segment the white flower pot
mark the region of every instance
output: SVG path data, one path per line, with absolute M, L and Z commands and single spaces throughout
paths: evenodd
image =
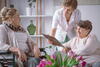
M 28 7 L 26 7 L 26 14 L 27 16 L 31 16 L 32 14 L 32 8 Z

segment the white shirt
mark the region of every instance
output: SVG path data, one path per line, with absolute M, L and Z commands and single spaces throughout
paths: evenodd
M 21 50 L 25 52 L 28 52 L 29 50 L 29 48 L 26 42 L 27 42 L 27 38 L 28 38 L 27 34 L 24 32 L 14 32 L 16 40 L 17 40 L 18 46 L 17 47 Z
M 71 48 L 73 52 L 74 52 L 78 55 L 81 55 L 84 56 L 82 57 L 86 59 L 84 60 L 88 63 L 92 63 L 100 61 L 100 43 L 96 37 L 96 36 L 92 34 L 86 37 L 81 39 L 77 37 L 76 37 L 72 39 L 68 42 L 64 44 L 62 44 L 66 47 L 67 47 Z
M 75 31 L 73 31 L 73 27 L 75 27 L 75 22 L 79 22 L 81 18 L 81 14 L 79 10 L 78 9 L 74 10 L 69 21 L 69 23 L 68 25 L 64 15 L 63 16 L 63 12 L 64 8 L 63 8 L 56 10 L 56 11 L 53 17 L 52 24 L 52 28 L 59 28 L 57 29 L 61 31 L 57 32 L 57 34 L 62 33 L 64 32 L 62 31 L 66 32 L 66 34 L 70 37 L 68 38 L 73 38 L 75 35 Z M 62 35 L 64 36 L 63 33 Z M 58 37 L 57 39 L 59 39 Z M 61 37 L 61 34 L 60 35 Z M 59 35 L 58 34 L 58 36 L 59 36 Z M 62 39 L 61 38 L 61 40 L 62 40 Z
M 26 32 L 15 32 L 9 28 L 9 27 L 4 24 L 1 24 L 0 27 L 0 50 L 8 50 L 9 48 L 13 46 L 19 48 L 19 49 L 25 51 L 23 52 L 27 52 L 31 49 L 28 47 L 32 47 L 32 44 L 30 38 L 27 34 Z

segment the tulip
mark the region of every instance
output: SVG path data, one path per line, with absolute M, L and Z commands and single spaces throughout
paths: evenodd
M 78 63 L 82 66 L 80 67 L 85 67 L 86 66 L 86 62 L 84 61 L 80 61 L 80 63 Z
M 51 65 L 53 63 L 51 61 L 47 61 L 47 65 Z
M 52 56 L 51 54 L 51 59 L 56 59 L 56 55 L 54 53 Z
M 70 50 L 67 54 L 69 57 L 75 57 L 75 53 L 74 52 Z
M 83 57 L 81 56 L 77 56 L 76 59 L 78 61 L 83 60 Z
M 45 66 L 47 62 L 44 58 L 43 60 L 41 60 L 39 65 L 36 67 L 45 67 Z

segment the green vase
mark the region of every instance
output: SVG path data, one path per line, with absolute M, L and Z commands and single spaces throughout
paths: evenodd
M 36 30 L 36 26 L 33 24 L 33 20 L 30 20 L 30 24 L 27 28 L 28 31 L 30 35 L 34 35 Z

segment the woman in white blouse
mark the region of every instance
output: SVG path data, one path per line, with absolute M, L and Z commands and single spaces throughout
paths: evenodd
M 37 62 L 38 64 L 40 53 L 39 48 L 37 46 L 27 34 L 23 27 L 22 27 L 20 23 L 20 19 L 18 11 L 14 8 L 10 8 L 4 7 L 1 11 L 0 13 L 3 21 L 1 25 L 0 26 L 0 50 L 10 51 L 11 52 L 15 53 L 18 58 L 17 59 L 18 63 L 17 61 L 19 67 L 26 67 L 24 66 L 29 67 L 36 67 Z M 26 66 L 27 64 L 29 66 Z M 24 65 L 25 63 L 26 65 Z
M 63 4 L 63 8 L 61 8 L 55 11 L 55 13 L 53 17 L 52 23 L 52 27 L 50 33 L 50 35 L 57 38 L 60 42 L 64 42 L 66 36 L 67 34 L 67 40 L 72 38 L 75 37 L 76 34 L 75 33 L 74 28 L 77 22 L 78 23 L 79 22 L 81 18 L 81 14 L 79 10 L 77 8 L 77 4 L 78 6 L 77 1 L 78 0 L 64 0 Z M 51 43 L 50 40 L 49 43 Z
M 63 44 L 66 48 L 70 48 L 75 54 L 83 56 L 83 57 L 88 64 L 92 65 L 92 67 L 100 67 L 100 43 L 96 37 L 95 35 L 91 34 L 90 33 L 92 29 L 92 25 L 90 21 L 86 20 L 87 21 L 79 21 L 81 22 L 77 24 L 76 33 L 77 31 L 77 36 L 72 39 L 66 43 L 64 44 Z

